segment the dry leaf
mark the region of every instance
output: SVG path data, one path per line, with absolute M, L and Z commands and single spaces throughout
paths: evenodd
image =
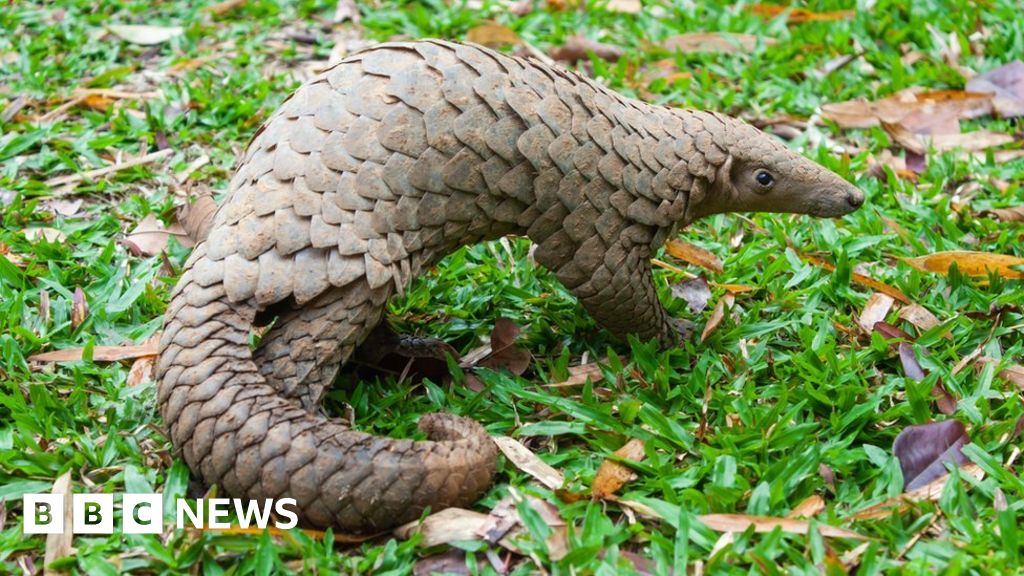
M 491 353 L 476 365 L 498 370 L 503 368 L 516 375 L 522 375 L 529 366 L 532 358 L 531 354 L 526 350 L 515 345 L 515 340 L 521 329 L 512 321 L 506 318 L 498 318 L 491 334 Z
M 786 518 L 790 519 L 805 518 L 810 518 L 822 512 L 826 507 L 825 500 L 820 496 L 815 494 L 808 497 L 802 501 L 787 514 Z
M 945 463 L 952 462 L 959 467 L 969 461 L 960 449 L 971 441 L 962 422 L 952 420 L 909 426 L 898 435 L 893 444 L 893 453 L 899 460 L 905 484 L 905 492 L 909 492 L 927 485 L 946 474 Z
M 112 346 L 94 346 L 93 351 L 93 362 L 110 362 L 147 357 L 155 358 L 158 353 L 159 332 L 142 344 L 138 345 Z M 59 350 L 32 355 L 28 359 L 33 362 L 62 362 L 82 360 L 83 348 L 68 348 Z
M 823 117 L 837 123 L 841 128 L 867 128 L 880 125 L 882 121 L 893 124 L 899 123 L 912 114 L 919 114 L 967 119 L 980 117 L 992 113 L 992 99 L 990 94 L 958 91 L 922 91 L 912 87 L 876 101 L 855 100 L 839 103 L 826 104 L 822 106 Z
M 163 43 L 183 34 L 184 30 L 181 26 L 127 25 L 107 25 L 107 30 L 116 36 L 127 42 L 140 45 L 155 45 Z
M 490 23 L 486 23 L 481 25 L 473 27 L 467 31 L 466 36 L 467 41 L 493 48 L 519 44 L 521 40 L 517 34 L 509 28 L 500 24 Z
M 1024 366 L 1020 365 L 1011 365 L 999 372 L 999 377 L 1007 381 L 1016 385 L 1019 389 L 1024 390 Z
M 181 225 L 176 223 L 169 228 L 165 228 L 164 224 L 153 215 L 149 214 L 137 225 L 135 229 L 121 241 L 135 256 L 151 256 L 161 253 L 166 247 L 170 236 L 176 236 L 184 246 L 192 246 L 191 240 Z
M 753 525 L 755 532 L 761 533 L 770 532 L 778 528 L 787 533 L 796 534 L 808 534 L 810 523 L 806 521 L 783 518 L 745 515 L 741 514 L 709 514 L 697 516 L 698 520 L 710 529 L 720 532 L 730 532 L 737 533 L 744 532 Z M 869 539 L 855 532 L 820 523 L 818 522 L 817 527 L 822 536 L 863 540 Z
M 202 194 L 197 196 L 190 202 L 185 203 L 177 208 L 177 218 L 185 232 L 195 245 L 207 239 L 212 226 L 214 217 L 218 207 L 214 199 L 208 194 Z
M 907 342 L 900 342 L 897 347 L 902 366 L 907 377 L 915 381 L 923 381 L 927 375 L 922 367 L 912 346 Z M 956 400 L 948 391 L 941 381 L 938 379 L 930 392 L 936 401 L 936 405 L 940 412 L 947 415 L 952 415 L 956 410 Z
M 202 9 L 202 11 L 216 15 L 221 16 L 245 4 L 248 0 L 224 0 L 216 4 L 208 6 Z
M 869 520 L 887 518 L 896 510 L 901 512 L 909 508 L 910 504 L 925 501 L 938 501 L 941 496 L 950 477 L 948 473 L 924 486 L 865 508 L 852 515 L 853 520 Z M 959 472 L 961 476 L 971 476 L 979 480 L 984 477 L 984 473 L 979 466 L 972 463 L 962 467 Z
M 720 260 L 712 253 L 704 249 L 690 243 L 677 239 L 670 239 L 665 246 L 666 253 L 674 257 L 694 265 L 719 273 L 723 272 L 723 266 Z
M 496 436 L 492 439 L 504 455 L 519 469 L 533 477 L 542 484 L 553 490 L 560 489 L 566 482 L 561 472 L 544 462 L 531 451 L 515 439 L 505 436 Z
M 684 281 L 676 284 L 671 287 L 671 292 L 674 297 L 682 299 L 686 301 L 690 312 L 697 314 L 701 313 L 707 306 L 708 301 L 712 295 L 707 280 L 702 276 L 696 278 Z
M 126 386 L 131 387 L 137 386 L 143 383 L 153 381 L 153 373 L 156 356 L 144 356 L 136 359 L 133 363 L 126 378 Z
M 875 290 L 889 296 L 898 301 L 904 304 L 910 304 L 910 299 L 901 290 L 857 272 L 851 272 L 851 278 L 854 282 Z M 814 265 L 822 268 L 830 272 L 835 272 L 835 266 L 814 256 L 806 255 L 800 255 L 802 259 Z
M 70 470 L 54 481 L 52 494 L 63 496 L 64 530 L 60 533 L 47 535 L 46 540 L 44 558 L 44 574 L 57 574 L 48 568 L 55 560 L 75 554 L 75 550 L 72 546 L 74 534 L 72 528 L 73 512 L 71 482 L 71 472 Z
M 563 387 L 571 387 L 583 385 L 589 380 L 591 383 L 595 383 L 603 379 L 603 374 L 598 363 L 590 363 L 590 364 L 571 366 L 568 368 L 569 376 L 564 381 L 548 384 L 545 386 L 558 388 Z
M 593 497 L 599 499 L 605 499 L 615 494 L 623 485 L 636 477 L 632 469 L 611 459 L 605 459 L 600 466 L 593 481 L 592 492 Z M 615 455 L 622 459 L 636 461 L 640 461 L 644 458 L 643 441 L 634 438 L 615 451 Z
M 937 152 L 944 152 L 958 149 L 968 152 L 977 152 L 992 148 L 1015 142 L 1013 135 L 982 129 L 969 132 L 952 134 L 939 134 L 926 138 L 925 142 L 930 144 Z
M 624 50 L 620 47 L 593 41 L 579 35 L 575 35 L 566 39 L 565 43 L 560 47 L 551 50 L 550 55 L 553 59 L 570 63 L 575 63 L 582 60 L 589 60 L 590 54 L 607 61 L 616 61 L 624 55 Z
M 606 9 L 611 12 L 630 13 L 639 13 L 642 9 L 642 5 L 640 0 L 607 0 Z
M 731 308 L 735 301 L 735 296 L 727 291 L 717 303 L 710 317 L 701 334 L 701 342 L 705 342 L 718 326 L 724 318 L 725 314 L 726 308 Z
M 413 568 L 413 576 L 431 576 L 437 574 L 466 576 L 479 573 L 483 571 L 476 565 L 472 571 L 466 563 L 469 557 L 466 551 L 457 548 L 453 548 L 444 552 L 422 558 L 416 561 Z
M 992 209 L 984 211 L 980 213 L 983 216 L 989 216 L 1005 222 L 1024 222 L 1024 206 L 1019 207 L 1013 207 Z
M 990 92 L 994 94 L 993 105 L 995 112 L 1000 116 L 1006 118 L 1024 115 L 1024 62 L 1017 60 L 974 77 L 969 80 L 966 86 L 967 90 L 978 92 Z
M 41 238 L 46 240 L 46 242 L 51 243 L 63 242 L 66 238 L 63 232 L 53 228 L 44 227 L 25 228 L 22 232 L 26 239 L 33 242 L 37 241 Z
M 659 44 L 667 50 L 678 50 L 684 53 L 721 53 L 752 52 L 760 42 L 767 46 L 776 45 L 777 41 L 773 38 L 763 37 L 747 34 L 720 32 L 692 32 L 683 34 L 671 36 Z
M 992 271 L 1005 278 L 1016 279 L 1024 278 L 1024 271 L 1015 270 L 1011 267 L 1024 265 L 1024 258 L 1007 255 L 972 251 L 947 251 L 914 258 L 899 258 L 913 268 L 920 271 L 947 274 L 952 264 L 956 264 L 961 274 L 968 276 L 987 276 Z
M 874 292 L 868 299 L 861 314 L 858 319 L 858 324 L 865 334 L 869 335 L 873 332 L 875 324 L 879 322 L 883 322 L 894 304 L 894 299 L 888 295 L 878 292 Z
M 798 8 L 792 8 L 788 6 L 769 4 L 755 4 L 750 7 L 751 12 L 760 16 L 770 18 L 775 18 L 788 10 L 787 22 L 791 24 L 796 24 L 814 21 L 833 21 L 853 18 L 856 12 L 852 10 L 844 10 L 825 12 L 814 12 L 806 9 Z
M 360 24 L 361 16 L 357 3 L 353 0 L 338 0 L 333 18 L 333 23 L 341 23 L 347 20 L 355 24 Z
M 928 310 L 922 306 L 915 303 L 904 307 L 900 310 L 898 314 L 900 318 L 910 323 L 922 331 L 926 331 L 940 325 L 940 321 Z
M 84 291 L 80 287 L 76 287 L 73 295 L 71 315 L 71 326 L 73 330 L 78 328 L 86 319 L 88 315 L 88 305 Z
M 457 508 L 448 508 L 425 517 L 421 523 L 417 520 L 398 527 L 393 532 L 394 536 L 400 539 L 407 539 L 417 532 L 422 533 L 422 539 L 420 545 L 427 548 L 460 540 L 479 540 L 478 532 L 488 520 L 488 515 L 473 511 Z

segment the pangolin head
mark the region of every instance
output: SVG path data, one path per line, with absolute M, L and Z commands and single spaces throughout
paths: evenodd
M 729 156 L 721 165 L 704 201 L 708 205 L 696 208 L 701 215 L 723 212 L 781 212 L 805 214 L 824 217 L 835 217 L 847 214 L 859 208 L 864 202 L 863 192 L 837 174 L 790 150 L 776 138 L 744 122 L 715 114 L 723 124 L 723 133 L 716 139 Z

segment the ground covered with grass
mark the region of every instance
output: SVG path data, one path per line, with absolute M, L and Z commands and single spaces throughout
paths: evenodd
M 812 1 L 791 9 L 746 3 L 634 2 L 375 2 L 359 3 L 237 1 L 211 5 L 171 0 L 159 2 L 14 2 L 0 10 L 0 470 L 0 573 L 39 573 L 49 551 L 58 569 L 84 573 L 426 573 L 435 568 L 461 573 L 1015 573 L 1022 569 L 1024 483 L 1019 476 L 1024 344 L 1020 262 L 994 256 L 1024 256 L 1024 170 L 1012 86 L 999 99 L 962 93 L 969 80 L 1024 54 L 1024 24 L 1015 1 Z M 167 441 L 155 409 L 151 343 L 189 242 L 174 209 L 191 194 L 223 191 L 236 157 L 260 124 L 300 81 L 351 50 L 390 38 L 468 38 L 543 58 L 558 57 L 619 91 L 661 104 L 719 110 L 764 126 L 861 187 L 868 196 L 864 209 L 836 221 L 784 215 L 716 216 L 693 225 L 659 261 L 656 276 L 663 299 L 675 315 L 693 320 L 704 338 L 665 352 L 645 342 L 616 343 L 603 333 L 551 275 L 533 266 L 525 239 L 472 247 L 452 256 L 392 306 L 394 324 L 406 331 L 442 338 L 465 354 L 484 344 L 499 318 L 509 318 L 523 330 L 516 344 L 533 355 L 526 370 L 478 370 L 414 383 L 385 376 L 340 384 L 329 396 L 328 409 L 366 431 L 400 437 L 413 435 L 418 415 L 438 409 L 468 415 L 530 449 L 525 460 L 502 459 L 496 484 L 476 511 L 511 514 L 515 535 L 499 543 L 471 533 L 448 543 L 438 534 L 335 542 L 335 535 L 293 531 L 280 535 L 168 529 L 163 535 L 78 536 L 66 543 L 22 535 L 22 493 L 49 492 L 65 476 L 74 492 L 163 492 L 168 500 L 197 490 Z M 934 423 L 907 440 L 919 463 L 893 452 L 893 440 L 909 426 Z M 948 91 L 929 99 L 906 95 L 911 88 Z M 912 490 L 922 460 L 936 464 Z M 858 97 L 881 104 L 833 106 Z M 537 474 L 533 457 L 555 469 Z

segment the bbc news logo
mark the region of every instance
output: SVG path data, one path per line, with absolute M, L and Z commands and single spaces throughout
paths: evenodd
M 176 499 L 175 508 L 176 528 L 227 529 L 234 525 L 227 520 L 233 511 L 239 527 L 264 529 L 271 525 L 278 529 L 289 529 L 298 526 L 297 501 L 291 498 L 258 500 L 212 498 L 208 499 Z M 75 534 L 94 534 L 109 535 L 114 533 L 115 502 L 113 494 L 72 494 L 71 511 L 71 531 Z M 163 494 L 126 493 L 121 495 L 122 534 L 162 534 L 165 524 Z M 66 532 L 64 507 L 65 497 L 60 494 L 24 494 L 24 534 L 61 534 Z

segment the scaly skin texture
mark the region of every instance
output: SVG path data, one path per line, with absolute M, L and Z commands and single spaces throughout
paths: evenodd
M 621 338 L 631 333 L 669 345 L 678 341 L 678 327 L 658 301 L 650 273 L 650 256 L 677 227 L 711 213 L 742 210 L 788 211 L 834 217 L 855 209 L 864 198 L 853 186 L 744 123 L 718 114 L 656 107 L 626 98 L 576 74 L 470 45 L 427 41 L 382 45 L 354 55 L 298 89 L 257 133 L 239 166 L 208 237 L 190 256 L 168 309 L 158 368 L 160 409 L 175 446 L 196 475 L 238 498 L 296 498 L 304 524 L 353 532 L 375 531 L 418 518 L 425 507 L 469 506 L 491 485 L 497 451 L 482 427 L 473 421 L 446 414 L 425 415 L 420 422 L 430 441 L 383 439 L 352 430 L 318 413 L 319 401 L 340 367 L 380 321 L 388 298 L 457 247 L 510 234 L 527 235 L 537 246 L 535 260 L 555 273 L 602 326 Z M 252 326 L 278 318 L 255 352 L 246 343 Z

